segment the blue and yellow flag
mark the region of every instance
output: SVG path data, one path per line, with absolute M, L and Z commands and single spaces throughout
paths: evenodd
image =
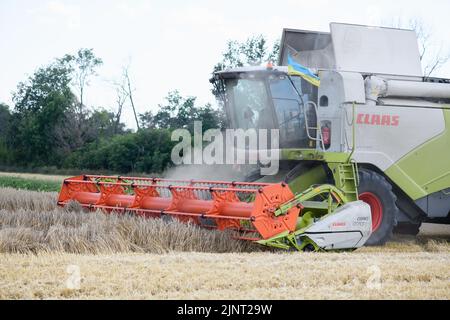
M 313 73 L 312 72 L 312 71 L 298 63 L 294 61 L 290 55 L 289 53 L 288 56 L 288 71 L 289 75 L 293 75 L 300 76 L 307 81 L 312 84 L 318 87 L 320 86 L 320 78 Z

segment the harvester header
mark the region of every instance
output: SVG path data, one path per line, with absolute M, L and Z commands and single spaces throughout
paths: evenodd
M 307 236 L 307 229 L 322 217 L 332 214 L 338 207 L 344 207 L 347 203 L 345 195 L 331 185 L 312 188 L 301 194 L 295 196 L 287 183 L 262 183 L 197 180 L 172 180 L 168 179 L 110 176 L 85 175 L 69 178 L 64 181 L 58 200 L 58 205 L 63 206 L 74 200 L 87 210 L 102 210 L 106 212 L 126 213 L 149 218 L 160 218 L 170 216 L 182 222 L 189 223 L 208 228 L 222 230 L 230 230 L 236 233 L 236 238 L 258 242 L 265 245 L 284 249 L 313 250 L 326 249 L 328 240 L 316 241 Z M 352 240 L 352 248 L 359 243 L 363 244 L 363 239 L 370 235 L 370 209 L 366 208 L 365 213 L 368 228 L 364 236 L 359 228 L 353 232 L 356 238 Z M 334 226 L 347 228 L 345 221 Z M 316 198 L 320 198 L 320 202 L 308 201 Z M 337 245 L 336 249 L 347 248 Z
M 75 200 L 87 209 L 102 209 L 107 211 L 126 212 L 131 212 L 143 217 L 153 217 L 172 216 L 184 222 L 189 222 L 200 225 L 208 219 L 215 223 L 212 227 L 222 230 L 230 229 L 242 231 L 241 223 L 245 221 L 251 222 L 263 240 L 286 231 L 294 231 L 301 206 L 295 206 L 279 217 L 271 215 L 280 205 L 292 199 L 294 195 L 286 184 L 277 184 L 215 181 L 199 180 L 174 180 L 154 178 L 115 177 L 107 176 L 79 176 L 65 180 L 58 202 L 59 205 L 65 205 L 70 201 Z

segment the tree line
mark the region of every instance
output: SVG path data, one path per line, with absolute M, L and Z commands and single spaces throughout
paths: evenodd
M 98 170 L 125 173 L 133 172 L 152 173 L 162 172 L 171 164 L 170 159 L 171 149 L 176 142 L 171 142 L 171 131 L 180 128 L 192 129 L 195 120 L 203 120 L 203 130 L 214 128 L 222 128 L 226 125 L 223 110 L 212 104 L 198 105 L 196 98 L 192 96 L 184 97 L 176 90 L 170 91 L 165 98 L 165 102 L 159 105 L 156 112 L 148 111 L 137 115 L 133 97 L 133 90 L 128 68 L 124 68 L 123 77 L 120 82 L 115 82 L 117 97 L 114 112 L 104 107 L 88 107 L 85 97 L 91 81 L 97 74 L 97 70 L 103 63 L 102 59 L 96 56 L 93 49 L 81 49 L 74 54 L 67 54 L 36 70 L 30 77 L 19 83 L 12 97 L 13 107 L 0 102 L 0 166 L 26 169 L 48 167 L 59 169 Z M 265 37 L 261 35 L 252 37 L 243 42 L 229 41 L 221 60 L 213 68 L 213 72 L 227 68 L 251 64 L 255 65 L 275 58 L 279 49 L 277 43 L 269 48 Z M 138 129 L 135 133 L 126 127 L 121 118 L 123 106 L 128 100 L 134 111 Z M 212 87 L 212 93 L 217 94 Z

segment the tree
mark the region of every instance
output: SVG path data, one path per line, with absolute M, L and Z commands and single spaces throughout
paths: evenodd
M 87 120 L 88 126 L 93 129 L 92 140 L 97 140 L 101 138 L 110 138 L 117 134 L 121 134 L 125 133 L 125 124 L 117 121 L 116 116 L 113 112 L 108 111 L 102 108 L 98 108 L 93 111 Z
M 132 89 L 131 80 L 129 73 L 129 66 L 123 69 L 123 76 L 126 84 L 126 88 L 129 100 L 132 107 L 136 123 L 137 129 L 138 130 L 140 129 L 139 124 L 138 117 L 137 115 L 133 97 L 133 93 L 134 89 Z
M 154 114 L 150 111 L 139 115 L 142 127 L 144 128 L 175 129 L 184 128 L 193 131 L 194 121 L 202 121 L 204 130 L 215 128 L 221 128 L 223 125 L 223 113 L 220 111 L 213 108 L 210 103 L 200 107 L 196 105 L 196 97 L 189 96 L 187 97 L 182 97 L 180 93 L 176 90 L 168 93 L 165 104 L 160 104 L 158 112 Z
M 11 113 L 8 105 L 4 104 L 5 103 L 0 103 L 0 139 L 5 139 L 9 125 L 11 116 Z
M 128 91 L 125 84 L 123 77 L 120 82 L 113 82 L 113 83 L 115 87 L 116 94 L 117 112 L 115 116 L 115 122 L 114 133 L 117 133 L 118 131 L 123 109 L 125 103 L 128 98 Z
M 7 134 L 9 129 L 11 116 L 11 113 L 9 109 L 9 106 L 3 103 L 0 103 L 0 163 L 2 164 L 6 164 L 9 162 L 10 156 L 9 151 L 6 145 Z
M 226 125 L 226 119 L 225 114 L 222 109 L 217 110 L 209 103 L 204 106 L 197 109 L 196 114 L 197 119 L 202 121 L 202 127 L 203 131 L 211 129 L 225 129 Z
M 28 166 L 54 165 L 59 166 L 67 155 L 86 144 L 104 137 L 111 137 L 115 131 L 124 133 L 124 124 L 114 122 L 114 114 L 102 109 L 92 111 L 84 110 L 71 89 L 71 85 L 76 78 L 80 86 L 82 93 L 85 87 L 89 83 L 88 76 L 93 74 L 94 66 L 99 64 L 99 60 L 91 55 L 88 50 L 80 50 L 77 57 L 66 55 L 62 59 L 57 59 L 49 65 L 38 69 L 27 81 L 19 83 L 17 90 L 13 96 L 15 107 L 12 115 L 8 145 L 12 147 L 18 164 Z
M 267 39 L 262 35 L 256 35 L 258 36 L 253 36 L 242 42 L 231 40 L 227 42 L 227 49 L 222 55 L 222 59 L 213 67 L 213 73 L 227 69 L 242 67 L 246 65 L 254 66 L 271 61 L 274 65 L 279 54 L 280 46 L 280 41 L 275 41 L 272 45 L 269 51 Z M 223 104 L 223 97 L 221 96 L 222 88 L 218 87 L 219 83 L 213 83 L 212 93 L 221 104 Z
M 171 142 L 171 135 L 169 130 L 159 129 L 143 129 L 135 133 L 129 133 L 122 135 L 117 135 L 109 139 L 101 139 L 97 142 L 89 144 L 79 150 L 72 153 L 66 160 L 64 165 L 68 168 L 78 168 L 94 170 L 110 170 L 118 173 L 141 172 L 152 173 L 161 172 L 170 165 L 171 160 L 170 157 L 171 151 L 176 142 Z
M 84 99 L 86 87 L 90 85 L 90 78 L 96 74 L 96 69 L 103 64 L 102 59 L 96 57 L 92 49 L 79 49 L 75 55 L 66 55 L 60 60 L 70 64 L 73 71 L 73 81 L 74 85 L 77 89 L 79 96 L 78 113 L 80 122 L 82 121 L 84 112 Z
M 241 67 L 245 65 L 260 65 L 265 62 L 271 61 L 274 62 L 279 53 L 279 41 L 274 42 L 270 50 L 268 49 L 267 40 L 263 35 L 256 35 L 258 36 L 253 36 L 242 42 L 236 41 L 228 41 L 226 50 L 222 56 L 222 60 L 214 66 L 214 72 L 220 71 L 229 68 Z
M 120 124 L 120 119 L 122 114 L 124 103 L 125 105 L 126 100 L 129 100 L 133 111 L 136 123 L 137 129 L 138 131 L 140 128 L 140 124 L 136 110 L 133 97 L 133 93 L 135 90 L 132 85 L 132 82 L 129 73 L 129 66 L 127 66 L 122 68 L 122 78 L 118 81 L 113 82 L 116 89 L 116 100 L 118 108 L 116 116 L 116 122 Z
M 139 117 L 140 127 L 148 129 L 155 129 L 156 125 L 154 119 L 154 115 L 152 111 L 146 111 L 146 112 L 139 114 Z
M 417 36 L 419 47 L 420 59 L 422 63 L 423 72 L 425 77 L 430 77 L 442 68 L 450 59 L 450 50 L 444 50 L 443 44 L 437 45 L 433 42 L 431 28 L 419 19 L 411 19 L 406 22 L 400 18 L 385 23 L 388 27 L 410 29 L 415 31 Z
M 58 59 L 49 65 L 38 69 L 27 81 L 19 83 L 17 90 L 13 95 L 15 106 L 12 114 L 7 143 L 13 149 L 17 163 L 23 165 L 50 165 L 57 164 L 61 159 L 56 150 L 58 146 L 55 143 L 57 127 L 67 126 L 68 120 L 73 113 L 77 100 L 70 88 L 72 70 L 68 62 L 62 59 Z
M 166 104 L 162 105 L 159 105 L 159 111 L 155 114 L 154 118 L 155 126 L 158 128 L 170 128 L 174 129 L 183 128 L 187 128 L 194 121 L 195 117 L 195 103 L 196 97 L 189 97 L 183 98 L 179 92 L 177 90 L 169 92 L 166 98 Z
M 74 151 L 84 147 L 85 145 L 93 142 L 97 142 L 103 139 L 110 139 L 116 135 L 119 135 L 128 132 L 125 128 L 125 124 L 121 122 L 117 123 L 115 114 L 101 107 L 85 114 L 85 119 L 83 122 L 84 131 L 82 136 L 79 136 L 79 131 L 77 125 L 77 115 L 74 113 L 67 114 L 64 120 L 64 125 L 58 125 L 55 127 L 54 138 L 54 143 L 59 155 L 62 157 L 66 156 Z

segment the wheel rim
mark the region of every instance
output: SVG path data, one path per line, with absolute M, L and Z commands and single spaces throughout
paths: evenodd
M 360 194 L 359 199 L 363 201 L 369 205 L 371 209 L 372 223 L 372 232 L 375 232 L 380 226 L 382 221 L 383 213 L 383 208 L 380 199 L 374 194 L 370 192 L 365 192 L 365 193 Z

